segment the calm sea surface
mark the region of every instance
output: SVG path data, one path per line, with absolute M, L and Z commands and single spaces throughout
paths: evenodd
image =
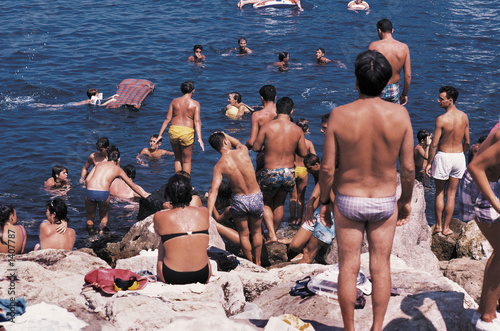
M 148 191 L 158 189 L 173 174 L 173 157 L 168 157 L 148 165 L 140 165 L 135 158 L 139 150 L 147 146 L 150 135 L 158 132 L 171 100 L 180 95 L 180 83 L 193 79 L 196 90 L 194 98 L 200 102 L 205 153 L 196 145 L 193 157 L 193 185 L 201 192 L 210 189 L 212 168 L 219 156 L 208 144 L 208 135 L 221 128 L 243 141 L 249 137 L 250 116 L 237 121 L 225 118 L 222 108 L 227 104 L 227 92 L 239 91 L 244 102 L 252 106 L 261 104 L 258 91 L 263 84 L 275 84 L 279 97 L 290 96 L 295 102 L 294 118 L 307 118 L 310 122 L 310 138 L 321 155 L 323 139 L 320 129 L 320 117 L 338 105 L 353 101 L 357 97 L 353 68 L 355 56 L 377 38 L 375 23 L 386 17 L 393 22 L 395 38 L 408 44 L 411 50 L 412 78 L 408 107 L 415 133 L 421 129 L 433 130 L 435 119 L 442 112 L 436 101 L 440 85 L 453 85 L 459 89 L 458 108 L 469 113 L 472 142 L 489 131 L 499 118 L 498 105 L 500 64 L 495 58 L 500 51 L 500 5 L 495 1 L 458 0 L 446 3 L 433 0 L 417 0 L 370 1 L 371 12 L 351 12 L 346 9 L 347 1 L 328 0 L 303 1 L 304 12 L 287 9 L 254 10 L 250 5 L 243 10 L 236 9 L 236 1 L 124 1 L 120 0 L 80 1 L 3 0 L 0 5 L 1 37 L 0 60 L 3 68 L 0 89 L 0 146 L 2 157 L 0 164 L 0 202 L 15 204 L 20 224 L 26 226 L 29 236 L 27 251 L 31 250 L 38 239 L 38 225 L 45 217 L 45 202 L 55 194 L 45 191 L 43 185 L 55 164 L 66 165 L 73 184 L 66 196 L 71 224 L 77 231 L 77 247 L 88 246 L 88 235 L 85 229 L 84 190 L 77 184 L 81 169 L 100 136 L 106 136 L 121 149 L 121 165 L 134 164 L 137 168 L 136 182 Z M 141 78 L 151 80 L 157 88 L 144 102 L 140 111 L 83 106 L 37 107 L 35 103 L 62 104 L 85 99 L 87 88 L 96 87 L 107 96 L 116 93 L 116 85 L 126 78 Z M 137 206 L 117 201 L 110 210 L 110 229 L 117 239 L 125 233 L 135 221 Z M 244 35 L 254 53 L 245 57 L 221 55 L 225 49 L 237 46 L 237 39 Z M 319 66 L 313 63 L 315 50 L 323 46 L 328 58 L 342 61 L 349 69 L 343 69 L 333 64 Z M 194 44 L 202 44 L 207 60 L 201 67 L 186 62 Z M 273 65 L 281 51 L 290 52 L 291 70 L 281 73 Z M 434 223 L 432 204 L 433 191 L 431 186 L 427 191 L 427 216 L 430 224 Z M 171 149 L 167 140 L 162 147 Z

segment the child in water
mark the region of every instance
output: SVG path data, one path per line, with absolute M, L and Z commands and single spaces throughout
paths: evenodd
M 68 172 L 67 168 L 62 165 L 55 165 L 52 169 L 52 177 L 48 179 L 45 183 L 45 188 L 57 188 L 62 187 L 68 184 L 69 184 L 68 177 Z
M 153 134 L 150 138 L 149 145 L 150 143 L 150 147 L 142 149 L 138 156 L 139 158 L 139 155 L 146 155 L 152 158 L 158 158 L 164 155 L 174 155 L 174 153 L 173 152 L 158 148 L 160 147 L 162 143 L 162 139 L 158 140 L 158 134 Z
M 245 104 L 241 102 L 241 97 L 240 93 L 236 92 L 229 93 L 228 100 L 229 104 L 226 107 L 226 116 L 233 118 L 239 119 L 240 118 L 245 114 L 243 113 L 249 113 L 251 112 L 251 108 Z

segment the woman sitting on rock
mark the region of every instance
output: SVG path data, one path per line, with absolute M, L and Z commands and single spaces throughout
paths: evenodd
M 154 216 L 154 230 L 162 238 L 158 250 L 157 272 L 161 281 L 170 284 L 208 283 L 211 272 L 207 251 L 209 240 L 208 230 L 209 226 L 209 216 L 207 207 L 195 207 L 189 206 L 192 196 L 192 188 L 190 179 L 176 173 L 169 179 L 165 191 L 165 198 L 171 202 L 172 209 L 156 212 Z
M 49 200 L 46 205 L 46 214 L 47 220 L 44 220 L 40 225 L 39 235 L 40 243 L 35 246 L 35 250 L 42 249 L 59 249 L 72 250 L 75 242 L 75 231 L 67 226 L 69 220 L 67 217 L 67 208 L 66 204 L 62 198 L 57 197 L 52 200 Z
M 7 253 L 16 254 L 23 253 L 25 248 L 26 242 L 26 232 L 25 228 L 21 225 L 16 225 L 17 221 L 17 215 L 16 211 L 12 205 L 0 205 L 1 209 L 0 222 L 0 253 Z

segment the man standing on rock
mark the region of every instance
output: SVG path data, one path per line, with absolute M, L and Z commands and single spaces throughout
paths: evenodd
M 373 324 L 371 330 L 382 330 L 384 318 L 390 298 L 391 287 L 390 266 L 390 257 L 396 225 L 406 224 L 410 218 L 412 192 L 414 181 L 413 140 L 412 126 L 407 110 L 402 106 L 383 101 L 379 96 L 392 76 L 392 69 L 388 60 L 379 52 L 368 50 L 358 55 L 355 64 L 356 86 L 359 92 L 358 100 L 346 105 L 340 106 L 332 110 L 325 135 L 324 150 L 319 179 L 320 187 L 320 219 L 326 227 L 331 221 L 328 216 L 333 207 L 338 244 L 339 258 L 338 297 L 345 330 L 354 330 L 354 309 L 356 298 L 356 281 L 360 267 L 360 251 L 365 230 L 368 237 L 370 261 L 370 273 L 372 278 Z M 400 199 L 396 198 L 397 168 L 398 158 L 400 162 L 402 188 Z M 338 170 L 335 167 L 337 155 L 340 155 Z M 331 203 L 333 199 L 332 188 L 335 194 L 335 203 Z
M 428 163 L 426 167 L 426 173 L 434 178 L 435 184 L 435 209 L 436 225 L 433 234 L 441 232 L 446 236 L 453 233 L 449 227 L 455 207 L 455 197 L 459 182 L 463 175 L 466 169 L 466 162 L 464 153 L 469 147 L 470 141 L 468 116 L 463 112 L 459 110 L 455 106 L 459 93 L 456 88 L 449 86 L 444 86 L 439 89 L 439 95 L 438 102 L 440 107 L 446 110 L 446 113 L 438 117 L 436 121 L 434 134 L 429 151 Z M 446 205 L 445 202 L 445 188 L 446 190 Z
M 380 40 L 373 42 L 369 45 L 369 50 L 374 50 L 383 54 L 392 66 L 392 75 L 387 85 L 382 92 L 381 98 L 387 101 L 404 105 L 408 102 L 408 94 L 411 82 L 411 66 L 409 49 L 407 45 L 394 39 L 392 36 L 393 31 L 392 22 L 387 19 L 383 19 L 377 22 L 377 29 Z M 404 70 L 404 84 L 402 93 L 399 96 L 399 83 L 401 70 Z

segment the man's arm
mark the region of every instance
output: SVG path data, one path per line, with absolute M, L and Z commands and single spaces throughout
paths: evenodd
M 403 67 L 404 73 L 404 84 L 403 91 L 400 97 L 400 101 L 401 105 L 405 105 L 408 101 L 408 97 L 407 97 L 409 90 L 411 82 L 411 67 L 410 54 L 408 46 L 406 46 L 406 57 L 405 62 Z
M 301 157 L 305 157 L 307 155 L 308 151 L 308 149 L 305 142 L 305 137 L 303 133 L 304 132 L 300 132 L 300 137 L 299 139 L 297 148 L 296 153 L 298 155 Z
M 252 147 L 253 151 L 258 152 L 259 152 L 263 149 L 264 145 L 265 136 L 265 129 L 260 129 L 262 130 L 259 130 L 257 137 L 254 142 Z
M 253 145 L 254 144 L 258 134 L 259 130 L 258 118 L 258 114 L 257 112 L 253 114 L 252 113 L 251 122 L 251 129 L 250 136 L 246 143 L 246 146 L 249 148 L 247 149 L 252 149 Z
M 230 136 L 224 132 L 224 133 L 226 137 L 229 141 L 231 144 L 233 148 L 237 149 L 245 145 L 242 144 L 239 140 L 235 138 Z
M 149 193 L 148 193 L 141 187 L 137 185 L 128 177 L 124 171 L 120 168 L 119 171 L 119 177 L 122 178 L 129 187 L 140 196 L 144 198 L 147 198 L 149 195 Z
M 319 205 L 320 187 L 319 183 L 320 182 L 316 183 L 310 198 L 306 204 L 304 210 L 304 218 L 303 216 L 304 221 L 311 225 L 313 225 L 314 221 L 314 212 L 318 206 Z
M 209 215 L 213 215 L 214 208 L 218 193 L 218 190 L 222 181 L 222 175 L 217 165 L 218 164 L 216 164 L 213 170 L 213 176 L 212 185 L 210 189 L 207 202 L 207 206 L 209 213 Z
M 173 115 L 173 106 L 171 102 L 165 119 L 159 132 L 157 140 L 158 142 L 163 136 L 163 134 L 171 120 Z
M 401 195 L 397 203 L 398 207 L 398 216 L 397 225 L 403 225 L 409 222 L 411 210 L 411 202 L 413 187 L 414 186 L 415 172 L 413 152 L 413 133 L 410 119 L 408 114 L 406 113 L 407 120 L 406 118 L 407 127 L 400 150 L 399 155 L 401 179 Z
M 426 167 L 425 172 L 428 176 L 431 176 L 431 172 L 430 172 L 433 160 L 436 153 L 441 134 L 442 134 L 442 128 L 440 118 L 439 116 L 436 121 L 434 134 L 433 135 L 432 141 L 430 145 L 428 158 L 427 162 L 428 162 Z
M 196 102 L 195 105 L 194 119 L 194 123 L 196 134 L 198 138 L 198 141 L 202 150 L 203 152 L 204 150 L 204 144 L 202 139 L 201 130 L 201 125 L 200 110 L 200 106 L 198 102 Z
M 470 138 L 469 123 L 467 115 L 463 115 L 466 116 L 466 124 L 464 132 L 463 153 L 464 151 L 464 153 L 469 149 L 470 143 Z
M 326 222 L 326 215 L 329 211 L 332 203 L 331 198 L 331 194 L 334 178 L 337 149 L 334 128 L 335 124 L 334 118 L 335 108 L 330 115 L 327 129 L 325 133 L 323 153 L 323 158 L 321 164 L 318 182 L 320 183 L 320 220 L 325 226 L 329 226 Z
M 81 174 L 80 183 L 83 183 L 84 182 L 86 177 L 88 173 L 88 168 L 89 170 L 90 166 L 94 164 L 94 161 L 91 154 L 85 164 L 83 168 L 82 169 Z

